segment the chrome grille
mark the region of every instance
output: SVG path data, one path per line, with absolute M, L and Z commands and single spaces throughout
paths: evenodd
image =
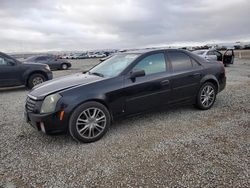
M 25 105 L 28 113 L 29 112 L 34 112 L 35 108 L 36 101 L 35 100 L 30 98 L 29 96 L 26 101 L 26 105 Z

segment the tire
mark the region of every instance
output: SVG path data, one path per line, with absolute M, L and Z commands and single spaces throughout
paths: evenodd
M 61 69 L 63 70 L 67 70 L 68 69 L 68 65 L 64 63 L 61 65 Z
M 44 82 L 45 80 L 46 82 L 46 79 L 44 75 L 38 73 L 34 73 L 36 74 L 33 74 L 29 77 L 27 86 L 28 86 L 29 89 L 32 89 L 34 86 Z
M 70 118 L 69 125 L 69 132 L 74 140 L 86 143 L 94 142 L 98 140 L 105 135 L 105 134 L 108 130 L 111 123 L 111 119 L 110 114 L 107 108 L 103 105 L 97 102 L 86 102 L 75 109 Z
M 196 105 L 199 109 L 206 110 L 210 109 L 213 105 L 216 99 L 217 90 L 214 84 L 210 82 L 205 82 L 200 89 L 198 94 L 197 97 L 196 101 Z

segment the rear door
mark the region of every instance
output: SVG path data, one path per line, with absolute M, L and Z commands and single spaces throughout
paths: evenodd
M 234 62 L 234 51 L 231 49 L 228 50 L 227 49 L 223 56 L 223 63 L 226 64 L 233 64 Z
M 193 100 L 197 93 L 200 86 L 200 81 L 202 77 L 202 66 L 188 55 L 184 52 L 178 51 L 169 51 L 168 50 L 167 55 L 171 63 L 171 74 L 170 83 L 171 81 L 172 94 L 170 99 L 170 103 L 182 102 L 190 100 Z
M 125 97 L 126 95 L 125 104 L 126 114 L 131 114 L 152 109 L 153 108 L 157 108 L 167 104 L 171 92 L 168 77 L 169 79 L 169 75 L 165 58 L 165 53 L 157 53 L 151 54 L 138 61 L 135 65 L 130 72 L 134 70 L 144 70 L 146 75 L 142 77 L 138 77 L 134 80 L 130 79 L 128 74 L 125 79 L 124 86 Z
M 25 84 L 23 82 L 22 74 L 23 72 L 23 67 L 21 63 L 18 63 L 16 62 L 12 59 L 6 57 L 0 56 L 0 85 L 1 87 L 14 86 Z

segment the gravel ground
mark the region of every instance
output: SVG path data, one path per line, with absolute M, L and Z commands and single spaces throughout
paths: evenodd
M 0 179 L 0 187 L 85 187 L 158 187 L 249 187 L 250 183 L 250 84 L 250 60 L 236 60 L 235 64 L 226 68 L 228 81 L 226 89 L 218 95 L 213 108 L 207 111 L 201 111 L 190 106 L 173 108 L 169 110 L 151 113 L 115 122 L 108 133 L 100 141 L 89 144 L 81 144 L 77 143 L 67 135 L 48 136 L 36 131 L 23 120 L 23 112 L 25 97 L 28 91 L 24 88 L 19 88 L 0 90 Z M 85 70 L 96 64 L 97 60 L 74 60 L 72 70 L 54 72 L 55 77 Z

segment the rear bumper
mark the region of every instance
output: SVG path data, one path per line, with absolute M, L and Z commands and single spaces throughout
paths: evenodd
M 219 82 L 219 92 L 220 92 L 225 89 L 226 85 L 226 77 L 224 77 L 220 79 Z
M 34 128 L 39 131 L 41 131 L 48 134 L 63 132 L 66 132 L 67 130 L 68 123 L 66 119 L 60 120 L 60 116 L 58 112 L 47 114 L 36 114 L 25 111 L 24 114 L 25 119 L 27 123 L 28 123 Z

